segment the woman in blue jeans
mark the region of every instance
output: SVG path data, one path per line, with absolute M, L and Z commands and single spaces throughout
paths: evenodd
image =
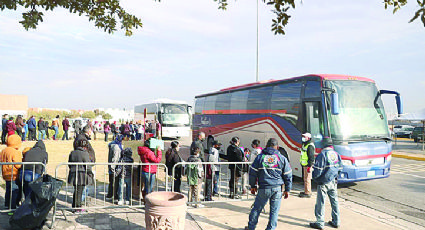
M 30 195 L 31 191 L 30 187 L 28 186 L 30 182 L 40 177 L 45 171 L 45 166 L 48 162 L 48 153 L 46 152 L 46 148 L 44 142 L 40 139 L 31 149 L 24 153 L 23 162 L 39 162 L 43 164 L 33 164 L 23 165 L 22 170 L 20 176 L 20 181 L 23 181 L 23 188 L 26 199 Z
M 149 140 L 145 141 L 145 142 L 144 146 L 139 146 L 138 149 L 138 153 L 142 162 L 147 164 L 152 163 L 160 163 L 162 158 L 162 152 L 159 147 L 158 145 L 156 149 L 157 150 L 151 151 L 153 150 L 149 148 L 150 144 Z M 145 188 L 143 192 L 142 191 L 143 197 L 147 194 L 151 193 L 153 190 L 153 186 L 155 182 L 155 177 L 157 170 L 157 166 L 155 165 L 143 165 L 142 168 L 142 177 L 145 183 Z M 156 152 L 156 156 L 154 152 L 154 151 Z

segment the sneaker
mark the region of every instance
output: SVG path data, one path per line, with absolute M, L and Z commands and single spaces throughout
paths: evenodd
M 88 212 L 84 209 L 77 209 L 72 211 L 74 212 L 72 213 L 78 214 L 82 214 Z
M 130 201 L 125 201 L 126 206 L 127 205 L 130 205 Z
M 122 201 L 121 199 L 120 202 L 119 200 L 117 204 L 119 205 L 123 205 L 124 203 L 123 199 Z
M 199 208 L 203 208 L 206 207 L 202 204 L 198 204 L 194 207 Z
M 339 225 L 336 224 L 335 225 L 333 221 L 329 221 L 328 224 L 329 225 L 334 228 L 339 228 Z
M 235 195 L 231 196 L 231 199 L 241 199 L 241 196 L 239 195 Z
M 310 227 L 316 229 L 318 229 L 322 230 L 323 228 L 320 224 L 316 222 L 313 222 L 309 224 Z
M 300 198 L 310 198 L 311 196 L 311 194 L 301 193 L 299 195 Z

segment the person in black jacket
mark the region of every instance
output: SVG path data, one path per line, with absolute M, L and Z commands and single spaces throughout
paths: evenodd
M 7 133 L 7 125 L 8 115 L 6 114 L 5 113 L 2 117 L 2 134 L 1 138 L 2 144 L 6 145 Z
M 79 139 L 76 144 L 77 149 L 72 151 L 69 156 L 68 162 L 70 163 L 69 168 L 68 183 L 74 185 L 74 190 L 72 207 L 76 209 L 77 212 L 85 212 L 85 209 L 80 209 L 82 206 L 82 197 L 85 186 L 92 183 L 92 178 L 87 175 L 92 174 L 91 168 L 86 165 L 74 165 L 71 163 L 90 163 L 89 155 L 87 151 L 89 143 L 87 139 Z
M 201 151 L 200 155 L 200 159 L 203 161 L 207 161 L 207 158 L 206 160 L 205 155 L 209 153 L 206 142 L 205 141 L 205 134 L 204 132 L 200 132 L 198 135 L 197 139 L 191 143 L 190 150 L 191 155 L 193 155 L 195 147 L 198 147 Z
M 166 153 L 166 165 L 168 169 L 168 175 L 172 177 L 172 170 L 174 166 L 178 163 L 182 161 L 180 156 L 178 152 L 180 148 L 179 142 L 178 141 L 175 141 L 171 142 L 171 148 L 168 149 Z M 181 184 L 182 169 L 181 165 L 177 165 L 179 166 L 176 166 L 175 171 L 173 178 L 174 184 L 174 189 L 173 191 L 177 192 L 181 192 L 180 188 Z
M 41 116 L 38 122 L 38 132 L 39 130 L 38 140 L 43 140 L 41 139 L 45 140 L 46 138 L 46 126 L 44 121 L 42 117 Z
M 51 140 L 50 139 L 49 129 L 52 127 L 49 127 L 49 122 L 47 121 L 45 121 L 45 131 L 47 138 L 47 140 Z
M 77 142 L 78 144 L 78 140 L 84 139 L 87 140 L 88 144 L 88 148 L 87 149 L 90 159 L 91 162 L 96 162 L 96 159 L 95 152 L 92 146 L 89 141 L 90 139 L 90 133 L 91 131 L 89 127 L 87 126 L 85 126 L 82 131 L 82 133 L 77 135 L 73 143 L 74 150 L 76 150 L 78 147 Z
M 87 140 L 87 150 L 89 157 L 89 161 L 93 163 L 97 162 L 96 161 L 95 151 L 90 143 L 90 134 L 91 130 L 90 130 L 89 126 L 85 126 L 82 131 L 82 134 L 77 135 L 77 136 L 74 141 L 73 145 L 75 151 L 78 147 L 78 141 L 83 140 Z M 89 186 L 87 186 L 86 185 L 85 190 L 82 196 L 82 201 L 84 202 L 86 197 L 89 193 Z M 87 177 L 91 177 L 91 180 L 89 181 L 94 181 L 94 173 L 93 175 L 91 168 L 92 170 L 93 166 L 87 166 L 90 168 L 90 172 Z
M 31 193 L 31 188 L 28 186 L 30 182 L 40 177 L 45 171 L 45 167 L 48 162 L 48 153 L 46 152 L 46 148 L 44 143 L 42 140 L 38 140 L 34 146 L 29 151 L 24 154 L 23 162 L 40 162 L 44 164 L 44 167 L 38 164 L 30 165 L 24 165 L 21 172 L 21 176 L 20 181 L 24 180 L 23 181 L 23 188 L 26 199 Z
M 132 183 L 132 165 L 118 165 L 116 170 L 115 173 L 117 173 L 116 177 L 119 178 L 118 189 L 118 205 L 123 205 L 124 203 L 123 197 L 124 191 L 124 184 L 126 185 L 125 198 L 125 203 L 126 205 L 130 204 L 131 193 Z M 132 157 L 133 152 L 131 148 L 127 148 L 122 151 L 122 155 L 119 161 L 119 163 L 133 163 L 134 161 Z
M 230 198 L 234 199 L 238 199 L 241 197 L 237 194 L 238 188 L 238 181 L 241 176 L 241 173 L 242 165 L 231 164 L 229 165 L 230 173 L 230 179 L 229 183 L 230 193 Z M 243 162 L 244 160 L 244 154 L 240 148 L 239 145 L 241 140 L 237 137 L 233 137 L 230 142 L 231 145 L 227 148 L 227 158 L 228 162 Z

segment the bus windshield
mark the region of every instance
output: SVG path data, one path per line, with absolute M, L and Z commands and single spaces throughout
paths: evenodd
M 187 109 L 187 105 L 181 104 L 163 104 L 162 124 L 167 125 L 181 125 L 188 126 L 190 123 L 188 111 Z
M 332 137 L 337 140 L 344 141 L 359 141 L 383 139 L 389 139 L 389 131 L 385 111 L 378 91 L 375 84 L 372 82 L 356 81 L 328 81 L 327 86 L 335 90 L 338 95 L 340 112 L 338 115 L 332 115 L 328 110 L 330 130 Z

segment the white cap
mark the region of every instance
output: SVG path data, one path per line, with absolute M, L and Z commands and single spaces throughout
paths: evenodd
M 311 139 L 311 134 L 309 133 L 305 133 L 301 135 L 305 137 L 306 137 L 310 139 Z

